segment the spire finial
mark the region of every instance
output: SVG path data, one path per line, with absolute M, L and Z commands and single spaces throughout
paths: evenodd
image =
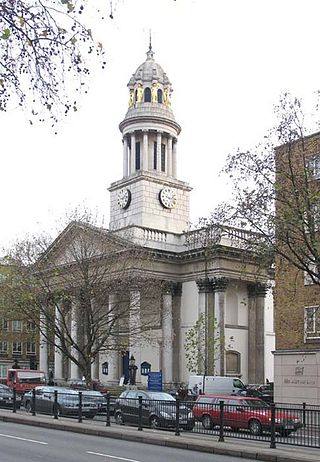
M 149 49 L 147 53 L 147 59 L 153 59 L 154 53 L 152 49 L 152 42 L 151 29 L 149 29 Z

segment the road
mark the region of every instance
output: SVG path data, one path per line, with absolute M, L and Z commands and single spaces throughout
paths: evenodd
M 66 432 L 5 422 L 0 422 L 0 441 L 1 453 L 0 458 L 1 462 L 36 462 L 40 461 L 49 462 L 162 462 L 166 460 L 170 462 L 193 462 L 197 459 L 197 462 L 239 462 L 239 458 L 219 455 L 208 454 L 154 445 L 136 443 L 127 441 Z M 252 459 L 241 459 L 242 462 L 252 462 Z

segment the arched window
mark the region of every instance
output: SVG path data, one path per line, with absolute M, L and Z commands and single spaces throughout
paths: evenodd
M 157 99 L 158 103 L 163 103 L 163 93 L 161 89 L 158 89 L 157 92 Z
M 137 101 L 137 90 L 135 90 L 134 95 L 134 103 L 138 102 Z
M 136 142 L 135 146 L 136 150 L 135 155 L 136 155 L 135 164 L 135 168 L 136 170 L 140 170 L 140 142 Z
M 226 353 L 226 374 L 231 376 L 235 376 L 240 375 L 241 371 L 241 355 L 238 351 L 228 350 Z
M 144 102 L 151 102 L 151 91 L 149 87 L 146 87 L 144 91 Z

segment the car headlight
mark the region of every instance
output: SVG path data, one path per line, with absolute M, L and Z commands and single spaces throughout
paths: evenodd
M 172 416 L 168 413 L 164 411 L 160 411 L 160 415 L 166 418 L 172 418 Z
M 298 418 L 293 418 L 294 423 L 300 423 L 300 419 Z

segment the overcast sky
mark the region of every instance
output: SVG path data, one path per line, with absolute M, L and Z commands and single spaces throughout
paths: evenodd
M 15 109 L 0 114 L 1 132 L 1 211 L 0 246 L 8 246 L 13 239 L 21 238 L 26 234 L 52 228 L 65 212 L 82 203 L 105 216 L 105 226 L 109 221 L 109 185 L 122 177 L 122 143 L 118 124 L 125 117 L 128 101 L 127 83 L 132 74 L 145 59 L 149 40 L 149 29 L 152 29 L 152 44 L 156 60 L 164 69 L 173 85 L 172 106 L 176 119 L 182 127 L 178 145 L 178 178 L 188 182 L 194 189 L 191 195 L 191 220 L 207 215 L 226 195 L 226 181 L 218 176 L 228 153 L 239 147 L 243 149 L 258 143 L 273 122 L 273 107 L 284 90 L 309 100 L 320 86 L 319 35 L 320 1 L 302 0 L 114 0 L 113 20 L 109 19 L 109 0 L 100 1 L 106 8 L 106 19 L 90 24 L 96 39 L 103 42 L 107 56 L 107 68 L 103 71 L 97 68 L 92 73 L 89 94 L 82 98 L 79 111 L 70 115 L 59 124 L 57 136 L 47 125 L 29 125 L 27 114 Z

